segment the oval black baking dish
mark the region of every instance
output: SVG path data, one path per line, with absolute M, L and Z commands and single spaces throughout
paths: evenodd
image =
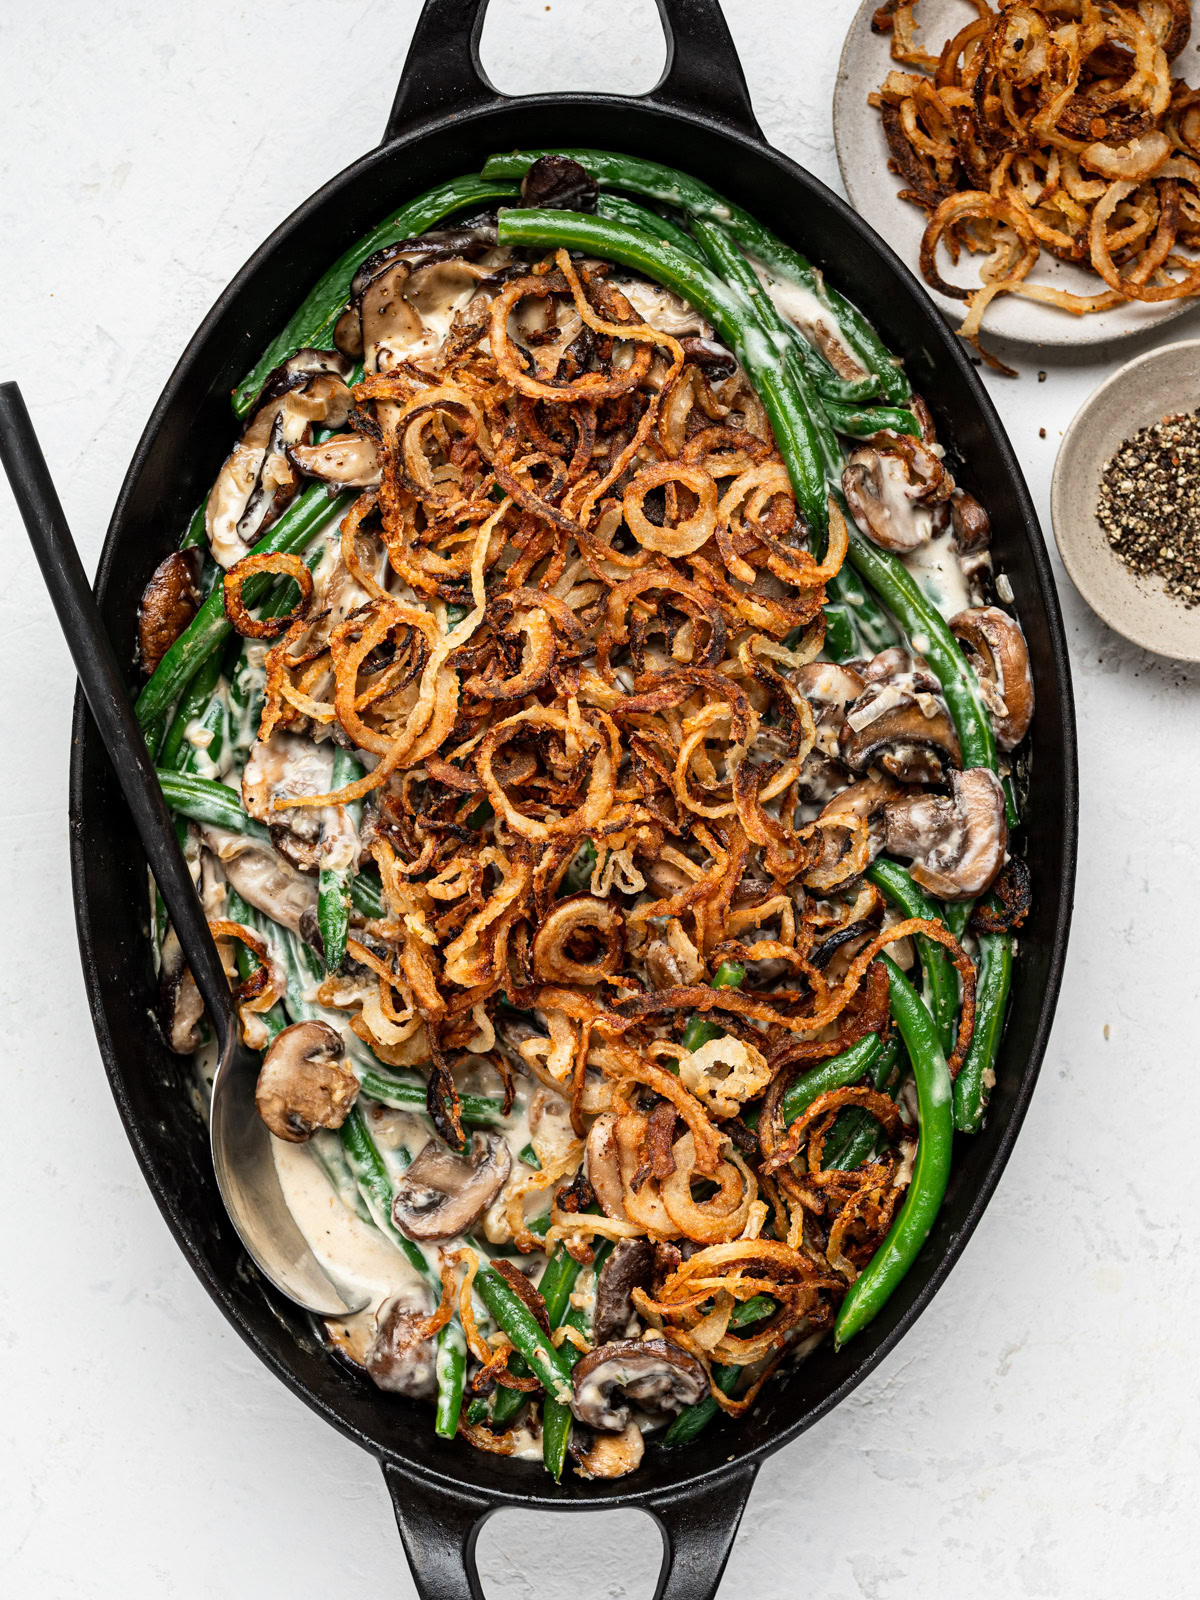
M 915 279 L 844 203 L 762 139 L 717 0 L 657 0 L 668 39 L 668 70 L 649 96 L 549 95 L 506 100 L 482 77 L 476 48 L 487 0 L 427 0 L 382 144 L 320 190 L 275 232 L 224 292 L 186 350 L 153 413 L 127 475 L 104 546 L 96 587 L 117 650 L 132 663 L 137 602 L 142 587 L 213 478 L 229 446 L 231 389 L 331 260 L 408 197 L 514 146 L 584 145 L 621 149 L 682 167 L 731 195 L 811 258 L 876 324 L 930 404 L 961 479 L 991 511 L 997 563 L 1007 574 L 1030 645 L 1039 707 L 1032 731 L 1029 861 L 1036 889 L 1034 911 L 1021 936 L 1018 975 L 986 1129 L 959 1149 L 945 1206 L 916 1266 L 876 1322 L 839 1355 L 827 1343 L 785 1380 L 767 1386 L 754 1412 L 739 1424 L 717 1424 L 685 1450 L 652 1449 L 632 1481 L 553 1484 L 537 1463 L 482 1456 L 464 1444 L 436 1442 L 418 1405 L 379 1392 L 329 1357 L 303 1314 L 268 1290 L 249 1264 L 221 1205 L 184 1065 L 161 1045 L 150 1019 L 153 978 L 145 914 L 145 866 L 97 737 L 77 700 L 70 794 L 72 860 L 82 958 L 97 1035 L 119 1108 L 146 1177 L 181 1247 L 223 1311 L 267 1364 L 318 1412 L 381 1459 L 419 1591 L 428 1600 L 478 1598 L 473 1549 L 481 1519 L 504 1504 L 582 1509 L 632 1503 L 658 1517 L 666 1548 L 659 1596 L 693 1600 L 713 1596 L 759 1461 L 806 1429 L 850 1391 L 911 1326 L 947 1276 L 997 1183 L 1032 1094 L 1058 994 L 1070 914 L 1077 833 L 1075 739 L 1069 672 L 1057 602 L 1042 537 L 1014 454 L 965 353 Z

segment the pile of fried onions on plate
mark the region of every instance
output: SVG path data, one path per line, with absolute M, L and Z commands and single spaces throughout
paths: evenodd
M 996 296 L 1011 293 L 1081 315 L 1133 302 L 1164 302 L 1200 293 L 1200 259 L 1188 253 L 1200 243 L 1200 93 L 1172 75 L 1171 67 L 1191 35 L 1190 0 L 1140 0 L 1120 7 L 1091 0 L 1019 0 L 994 7 L 986 0 L 970 0 L 976 14 L 934 54 L 918 39 L 917 0 L 886 0 L 872 22 L 877 31 L 892 31 L 892 58 L 916 71 L 892 71 L 869 102 L 880 111 L 894 170 L 905 180 L 901 196 L 929 213 L 920 253 L 921 272 L 932 289 L 969 303 L 960 332 L 996 370 L 1009 371 L 978 342 L 982 318 Z M 1089 296 L 1028 280 L 1042 251 L 1093 271 L 1105 285 Z M 983 257 L 976 289 L 947 281 L 938 264 L 939 246 L 956 262 L 962 251 Z

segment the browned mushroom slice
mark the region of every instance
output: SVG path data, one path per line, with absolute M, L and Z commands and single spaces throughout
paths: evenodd
M 913 693 L 922 692 L 936 693 L 940 688 L 938 681 L 921 658 L 913 656 L 904 646 L 896 645 L 886 648 L 864 662 L 854 663 L 865 684 L 890 682 Z
M 585 1479 L 614 1478 L 626 1475 L 640 1467 L 644 1453 L 644 1438 L 636 1422 L 631 1422 L 619 1433 L 594 1433 L 578 1428 L 573 1429 L 569 1445 L 576 1473 Z
M 269 375 L 242 435 L 222 467 L 208 497 L 206 508 L 206 533 L 211 554 L 221 567 L 230 568 L 277 518 L 299 487 L 299 475 L 288 459 L 288 450 L 308 441 L 314 422 L 333 428 L 342 426 L 350 412 L 350 394 L 345 381 L 350 369 L 347 359 L 335 351 L 301 350 Z
M 964 610 L 950 620 L 950 628 L 960 641 L 979 680 L 981 695 L 991 715 L 997 743 L 1004 750 L 1012 750 L 1027 734 L 1034 712 L 1034 690 L 1027 643 L 1018 622 L 999 608 L 988 606 Z
M 601 1345 L 583 1357 L 574 1368 L 574 1395 L 570 1408 L 578 1421 L 600 1432 L 620 1433 L 631 1421 L 631 1402 L 651 1414 L 674 1415 L 709 1394 L 709 1380 L 703 1367 L 693 1356 L 662 1339 L 627 1340 Z
M 928 542 L 934 530 L 934 511 L 930 502 L 944 498 L 946 475 L 936 455 L 913 440 L 886 449 L 872 445 L 859 446 L 849 455 L 842 479 L 843 490 L 857 523 L 872 541 L 885 550 L 900 553 L 911 552 Z
M 168 649 L 191 622 L 200 605 L 199 577 L 204 553 L 199 547 L 172 552 L 155 570 L 142 595 L 138 616 L 139 659 L 142 670 L 148 674 L 153 673 Z
M 629 1336 L 631 1323 L 636 1314 L 631 1292 L 635 1287 L 647 1289 L 650 1284 L 655 1261 L 654 1246 L 647 1237 L 619 1239 L 602 1267 L 596 1281 L 593 1321 L 593 1340 L 599 1345 Z
M 875 763 L 903 783 L 931 783 L 941 781 L 946 770 L 961 765 L 961 751 L 954 727 L 944 706 L 930 695 L 913 696 L 888 683 L 877 689 L 870 689 L 848 712 L 840 733 L 841 757 L 854 772 L 862 772 Z
M 960 553 L 974 552 L 984 549 L 990 544 L 991 536 L 990 520 L 985 510 L 975 498 L 964 490 L 956 489 L 950 501 L 950 510 L 955 542 Z
M 864 778 L 844 788 L 825 805 L 820 814 L 820 820 L 847 817 L 859 818 L 867 822 L 870 842 L 870 859 L 874 860 L 884 847 L 884 810 L 887 803 L 900 797 L 903 792 L 902 787 L 889 776 L 880 774 Z
M 164 1039 L 173 1052 L 184 1055 L 194 1053 L 201 1041 L 199 1024 L 204 1012 L 204 1005 L 173 928 L 168 928 L 161 954 L 159 973 L 158 1016 Z
M 375 1336 L 366 1354 L 365 1364 L 368 1374 L 380 1389 L 414 1399 L 430 1398 L 436 1391 L 436 1350 L 433 1339 L 422 1337 L 422 1331 L 429 1321 L 429 1313 L 412 1293 L 401 1291 L 385 1303 L 378 1315 Z
M 995 774 L 984 767 L 950 772 L 951 797 L 925 794 L 906 797 L 889 804 L 885 810 L 886 842 L 889 852 L 911 859 L 913 880 L 939 899 L 959 900 L 977 897 L 987 889 L 1004 863 L 1007 845 L 1007 828 L 1003 788 Z
M 604 1112 L 595 1119 L 588 1131 L 585 1146 L 585 1171 L 604 1214 L 618 1220 L 626 1220 L 621 1173 L 620 1154 L 615 1135 L 617 1118 L 614 1112 Z
M 296 446 L 288 452 L 290 461 L 305 477 L 313 477 L 339 488 L 363 489 L 377 486 L 381 480 L 381 468 L 375 440 L 361 434 L 351 433 L 333 436 L 318 444 Z
M 259 1116 L 276 1137 L 296 1143 L 307 1141 L 318 1128 L 340 1128 L 359 1094 L 359 1080 L 346 1062 L 344 1041 L 334 1029 L 318 1019 L 294 1023 L 278 1034 L 267 1051 L 260 1070 L 255 1097 Z
M 332 835 L 339 826 L 344 832 L 343 853 L 349 856 L 354 852 L 356 837 L 344 809 L 297 807 L 275 810 L 275 799 L 328 793 L 332 782 L 332 744 L 317 745 L 304 736 L 276 731 L 265 741 L 255 741 L 244 769 L 241 783 L 243 802 L 248 815 L 268 826 L 277 852 L 301 872 L 315 874 L 322 864 L 323 836 L 326 852 L 334 843 Z
M 506 1141 L 498 1135 L 476 1132 L 465 1156 L 456 1155 L 440 1141 L 431 1138 L 396 1184 L 393 1206 L 393 1223 L 412 1240 L 440 1240 L 454 1237 L 473 1224 L 495 1200 L 511 1171 L 511 1155 Z
M 242 898 L 276 922 L 294 932 L 299 932 L 301 919 L 316 904 L 317 890 L 313 879 L 300 873 L 280 856 L 271 846 L 242 834 L 205 824 L 201 829 L 205 845 L 219 860 L 227 880 Z

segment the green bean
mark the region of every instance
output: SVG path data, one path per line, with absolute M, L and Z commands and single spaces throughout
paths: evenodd
M 466 207 L 494 200 L 510 198 L 516 193 L 511 184 L 490 182 L 471 175 L 450 180 L 409 202 L 349 248 L 319 280 L 234 392 L 233 409 L 239 418 L 248 414 L 269 373 L 301 348 L 325 348 L 348 297 L 353 275 L 368 257 L 389 244 L 416 237 L 451 214 Z
M 841 1111 L 827 1137 L 823 1153 L 823 1166 L 828 1170 L 854 1170 L 870 1156 L 879 1141 L 879 1124 L 863 1107 L 852 1106 Z M 900 1047 L 893 1036 L 883 1047 L 868 1073 L 868 1080 L 873 1088 L 890 1093 L 893 1100 L 898 1092 L 901 1080 L 890 1090 L 885 1089 L 900 1056 Z
M 171 810 L 192 820 L 217 826 L 246 835 L 265 845 L 271 845 L 270 833 L 264 825 L 250 818 L 243 809 L 239 793 L 229 786 L 193 775 L 166 771 L 159 767 L 157 774 L 167 805 Z
M 980 933 L 975 1025 L 968 1051 L 954 1088 L 954 1123 L 959 1131 L 973 1133 L 981 1127 L 990 1089 L 986 1080 L 992 1068 L 1003 1031 L 1008 993 L 1011 984 L 1013 952 L 1011 935 L 1007 933 Z
M 227 885 L 225 912 L 228 919 L 257 932 L 259 925 L 255 912 L 231 885 Z M 234 958 L 240 979 L 244 980 L 252 976 L 262 963 L 250 948 L 239 940 L 234 942 Z M 287 1024 L 287 1018 L 281 1006 L 277 1003 L 266 1012 L 257 1014 L 267 1030 L 269 1043 Z
M 777 1310 L 777 1303 L 770 1295 L 756 1294 L 748 1300 L 735 1306 L 730 1316 L 728 1326 L 734 1330 L 763 1319 Z
M 825 306 L 843 338 L 876 381 L 874 386 L 887 400 L 902 401 L 910 394 L 907 379 L 873 327 L 852 304 L 831 288 L 811 264 L 746 211 L 695 178 L 659 163 L 611 152 L 588 149 L 555 151 L 535 150 L 494 155 L 483 165 L 484 177 L 519 179 L 540 155 L 564 154 L 584 167 L 600 185 L 640 194 L 680 209 L 694 223 L 699 219 L 725 224 L 739 244 L 785 280 L 803 286 Z
M 821 1094 L 852 1084 L 870 1070 L 884 1047 L 877 1033 L 865 1036 L 839 1054 L 822 1062 L 799 1077 L 787 1091 L 783 1098 L 782 1111 L 785 1124 L 789 1125 L 800 1117 Z
M 503 1278 L 489 1265 L 481 1265 L 474 1281 L 474 1289 L 498 1326 L 504 1331 L 543 1385 L 548 1396 L 563 1403 L 569 1403 L 573 1391 L 569 1366 L 539 1326 L 532 1314 Z
M 208 497 L 207 493 L 194 513 L 180 542 L 179 549 L 184 550 L 201 547 L 207 543 L 206 514 Z
M 201 666 L 187 687 L 172 718 L 158 757 L 160 766 L 173 770 L 182 770 L 182 763 L 188 752 L 186 737 L 188 727 L 202 715 L 211 702 L 219 681 L 221 670 L 221 658 L 215 651 Z
M 882 955 L 889 979 L 892 1013 L 912 1061 L 918 1100 L 919 1138 L 911 1179 L 900 1211 L 881 1246 L 851 1286 L 840 1308 L 834 1332 L 835 1348 L 839 1349 L 877 1316 L 912 1265 L 934 1224 L 948 1184 L 953 1136 L 953 1092 L 946 1060 L 929 1010 L 890 956 Z
M 544 1267 L 538 1287 L 543 1299 L 551 1329 L 559 1327 L 570 1308 L 570 1297 L 582 1269 L 560 1241 Z M 502 1388 L 496 1393 L 492 1415 L 494 1428 L 501 1429 L 518 1413 L 530 1396 L 521 1390 Z M 527 1376 L 529 1369 L 521 1356 L 513 1356 L 510 1365 L 517 1376 Z
M 722 1035 L 723 1030 L 698 1012 L 690 1017 L 685 1027 L 681 1040 L 682 1046 L 690 1052 L 697 1050 L 704 1044 Z M 714 988 L 740 988 L 746 976 L 746 970 L 743 964 L 735 962 L 722 962 L 710 986 Z
M 899 636 L 892 622 L 870 591 L 864 587 L 851 567 L 844 563 L 836 575 L 826 583 L 826 590 L 834 602 L 844 607 L 863 648 L 836 655 L 836 660 L 845 661 L 858 654 L 872 655 L 896 643 Z
M 957 729 L 964 767 L 996 768 L 996 750 L 991 724 L 980 696 L 978 684 L 944 618 L 924 594 L 899 558 L 876 547 L 850 520 L 848 559 L 898 619 L 914 650 L 924 657 L 940 682 L 947 705 Z
M 883 429 L 920 438 L 921 428 L 914 414 L 906 409 L 881 407 L 863 408 L 826 399 L 824 409 L 829 421 L 837 432 L 857 438 L 870 437 Z
M 796 345 L 795 329 L 786 321 L 747 258 L 739 251 L 726 228 L 716 222 L 700 220 L 695 223 L 696 234 L 713 268 L 742 302 L 747 315 L 753 318 L 774 349 L 776 359 L 788 369 L 802 402 L 813 452 L 821 463 L 827 480 L 840 483 L 842 472 L 842 455 L 836 436 L 827 421 L 824 408 L 812 393 Z
M 423 1080 L 415 1079 L 404 1081 L 379 1070 L 364 1067 L 359 1072 L 362 1093 L 372 1100 L 394 1109 L 425 1113 L 427 1101 L 427 1087 Z M 468 1124 L 487 1127 L 500 1125 L 505 1120 L 501 1101 L 481 1096 L 462 1094 L 460 1098 L 462 1120 Z
M 149 731 L 163 719 L 203 662 L 223 645 L 234 631 L 225 613 L 223 585 L 218 585 L 205 601 L 187 628 L 171 645 L 137 699 L 136 710 L 143 731 Z M 341 516 L 355 497 L 349 492 L 330 500 L 325 485 L 316 481 L 298 495 L 266 535 L 248 553 L 295 552 L 304 547 L 326 523 Z M 242 598 L 248 606 L 257 602 L 272 582 L 272 574 L 255 574 L 244 583 Z
M 318 883 L 318 924 L 321 934 L 326 973 L 331 975 L 339 971 L 345 956 L 349 922 L 348 884 L 353 874 L 353 863 L 349 861 L 341 865 L 321 865 Z M 354 755 L 339 747 L 334 753 L 331 780 L 331 792 L 337 792 L 363 776 L 364 769 Z M 344 808 L 355 833 L 355 844 L 362 813 L 361 802 L 355 802 Z
M 543 1405 L 543 1462 L 556 1481 L 560 1482 L 573 1423 L 573 1418 L 568 1397 L 565 1401 L 547 1392 Z M 585 1336 L 590 1335 L 592 1319 L 590 1310 L 583 1306 L 572 1306 L 563 1316 L 562 1323 Z M 582 1353 L 567 1340 L 558 1353 L 568 1371 L 574 1368 Z M 613 1247 L 609 1241 L 597 1246 L 592 1269 L 597 1278 Z
M 666 1446 L 673 1447 L 690 1443 L 714 1418 L 719 1408 L 718 1402 L 710 1395 L 686 1408 L 675 1417 L 664 1435 L 663 1442 Z M 712 1369 L 712 1380 L 725 1396 L 731 1395 L 743 1370 L 738 1366 L 715 1365 Z
M 465 1338 L 458 1323 L 450 1322 L 438 1333 L 435 1367 L 437 1386 L 437 1396 L 435 1408 L 435 1433 L 441 1438 L 452 1439 L 457 1435 L 464 1394 L 467 1356 Z
M 349 890 L 351 903 L 355 910 L 369 920 L 379 920 L 384 914 L 381 884 L 376 876 L 358 871 L 351 880 Z
M 917 934 L 915 938 L 925 982 L 925 998 L 937 1026 L 943 1050 L 948 1054 L 953 1050 L 960 994 L 957 973 L 943 946 L 925 934 Z M 943 911 L 913 880 L 907 870 L 894 862 L 879 856 L 868 869 L 866 875 L 902 912 L 905 918 L 915 918 L 944 923 Z
M 704 253 L 691 235 L 676 223 L 617 194 L 603 193 L 598 198 L 596 210 L 599 215 L 636 228 L 671 245 L 700 263 L 704 263 Z
M 789 382 L 774 347 L 736 294 L 715 274 L 684 253 L 627 225 L 595 215 L 550 209 L 501 210 L 498 237 L 502 244 L 581 250 L 631 266 L 683 296 L 712 322 L 721 340 L 737 353 L 766 411 L 800 506 L 814 529 L 822 532 L 827 524 L 823 471 L 814 445 L 811 422 L 795 385 Z

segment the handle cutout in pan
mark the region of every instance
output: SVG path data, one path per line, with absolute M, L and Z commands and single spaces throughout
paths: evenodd
M 513 103 L 494 88 L 483 69 L 478 48 L 489 0 L 426 0 L 414 33 L 382 143 L 387 144 L 403 136 L 413 124 L 486 107 Z M 623 97 L 641 104 L 656 105 L 761 138 L 738 57 L 719 0 L 656 0 L 666 42 L 666 66 L 660 81 L 648 95 Z

